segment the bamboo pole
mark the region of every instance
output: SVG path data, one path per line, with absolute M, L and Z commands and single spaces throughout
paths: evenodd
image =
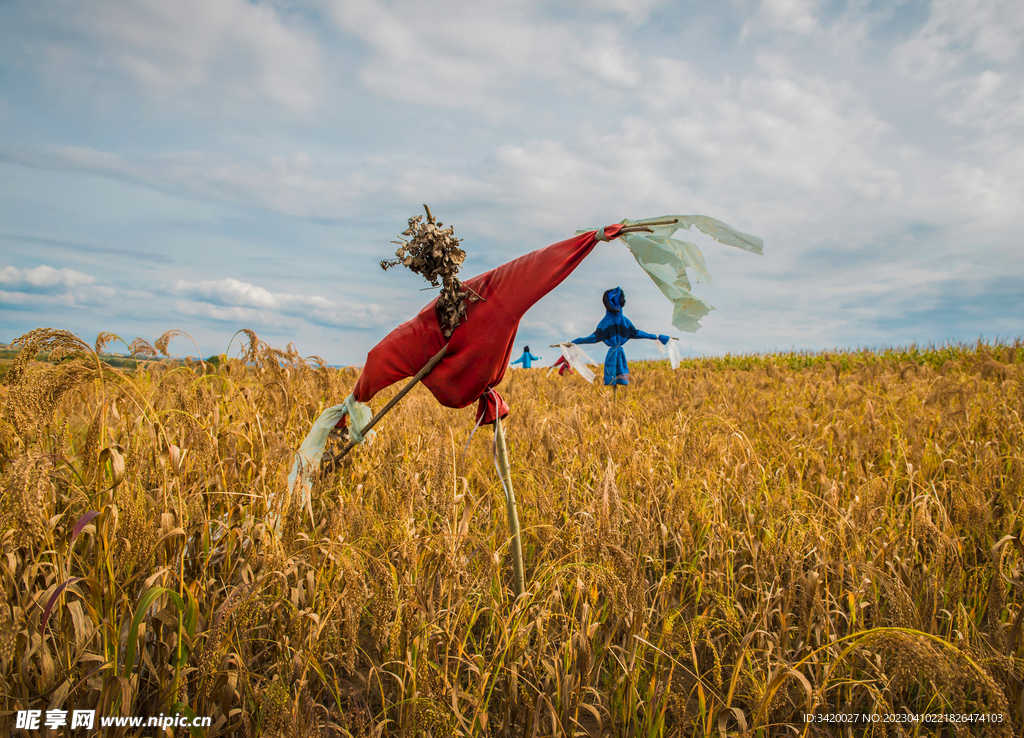
M 449 344 L 445 344 L 438 353 L 434 355 L 426 365 L 377 413 L 361 431 L 364 437 L 401 399 L 441 361 L 447 352 Z M 352 440 L 337 454 L 331 456 L 330 461 L 332 466 L 336 465 L 358 442 Z
M 494 423 L 495 440 L 497 452 L 497 458 L 502 485 L 505 492 L 509 525 L 511 536 L 511 552 L 513 559 L 514 580 L 516 596 L 522 595 L 525 591 L 525 581 L 522 555 L 521 538 L 515 498 L 512 485 L 506 444 L 501 420 L 499 416 Z

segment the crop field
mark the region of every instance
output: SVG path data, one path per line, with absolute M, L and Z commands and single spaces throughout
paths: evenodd
M 154 361 L 134 370 L 105 365 L 93 347 L 62 331 L 40 330 L 23 337 L 0 390 L 0 588 L 0 733 L 12 734 L 15 710 L 96 709 L 98 716 L 180 714 L 211 717 L 205 736 L 1013 736 L 1024 730 L 1024 353 L 1014 344 L 977 344 L 818 354 L 775 354 L 633 364 L 632 384 L 618 392 L 539 369 L 510 371 L 499 389 L 512 408 L 505 427 L 522 532 L 527 591 L 514 597 L 506 513 L 490 427 L 473 428 L 474 410 L 445 410 L 420 386 L 377 426 L 377 437 L 316 478 L 308 506 L 287 485 L 294 453 L 321 410 L 344 399 L 358 376 L 247 337 L 244 351 L 219 363 Z M 805 722 L 806 714 L 967 715 L 969 722 Z M 170 333 L 154 344 L 134 343 L 140 356 L 166 351 Z M 105 735 L 154 735 L 153 729 L 111 728 Z M 372 400 L 376 411 L 398 390 L 397 385 Z M 41 350 L 55 364 L 27 364 Z

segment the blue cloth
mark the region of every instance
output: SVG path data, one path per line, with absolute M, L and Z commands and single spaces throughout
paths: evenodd
M 522 363 L 524 368 L 528 369 L 531 368 L 532 361 L 539 361 L 541 357 L 535 356 L 528 352 L 524 352 L 522 356 L 518 359 L 510 363 L 517 364 Z
M 578 344 L 591 344 L 602 342 L 609 347 L 604 364 L 604 385 L 629 385 L 629 370 L 623 347 L 628 340 L 638 338 L 658 340 L 664 345 L 670 338 L 666 335 L 655 335 L 638 330 L 622 312 L 625 301 L 621 288 L 617 287 L 606 292 L 604 298 L 606 314 L 599 323 L 594 333 L 589 336 L 575 339 L 571 343 Z

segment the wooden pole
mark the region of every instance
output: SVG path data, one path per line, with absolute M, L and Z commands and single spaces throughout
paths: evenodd
M 506 497 L 507 511 L 511 536 L 511 552 L 513 559 L 514 583 L 517 598 L 525 592 L 525 583 L 520 530 L 515 500 L 510 473 L 507 451 L 501 420 L 499 416 L 494 423 L 494 430 L 498 464 L 502 483 Z
M 653 221 L 642 224 L 634 224 L 623 227 L 619 233 L 620 236 L 625 234 L 639 232 L 653 232 L 652 226 L 656 226 L 673 225 L 678 223 L 678 219 L 667 219 L 669 220 Z
M 440 362 L 447 352 L 449 344 L 445 344 L 438 353 L 434 355 L 426 365 L 398 392 L 369 422 L 361 431 L 364 437 L 400 400 Z M 337 454 L 331 456 L 330 461 L 333 467 L 358 443 L 352 440 Z
M 672 218 L 670 219 L 651 221 L 640 224 L 632 224 L 625 227 L 628 228 L 639 227 L 660 226 L 677 224 L 680 220 L 677 218 Z

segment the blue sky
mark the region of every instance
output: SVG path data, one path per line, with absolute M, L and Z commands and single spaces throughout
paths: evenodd
M 504 2 L 157 0 L 0 0 L 0 342 L 39 326 L 67 328 L 92 341 L 99 330 L 151 340 L 169 328 L 188 331 L 205 355 L 222 352 L 240 327 L 337 364 L 361 363 L 369 347 L 431 299 L 418 276 L 377 266 L 423 202 L 465 240 L 467 277 L 590 226 L 673 213 L 710 215 L 765 240 L 764 257 L 729 249 L 695 233 L 716 282 L 695 292 L 716 307 L 695 335 L 671 329 L 671 307 L 619 242 L 601 246 L 566 282 L 525 316 L 518 339 L 551 362 L 549 344 L 590 333 L 602 315 L 601 292 L 617 284 L 627 292 L 627 315 L 644 331 L 677 335 L 691 355 L 1017 337 L 1024 332 L 1024 4 L 1016 0 L 863 1 L 767 0 L 676 3 L 647 0 Z M 636 358 L 657 355 L 640 341 L 627 350 Z M 172 351 L 194 354 L 192 343 L 176 338 Z

